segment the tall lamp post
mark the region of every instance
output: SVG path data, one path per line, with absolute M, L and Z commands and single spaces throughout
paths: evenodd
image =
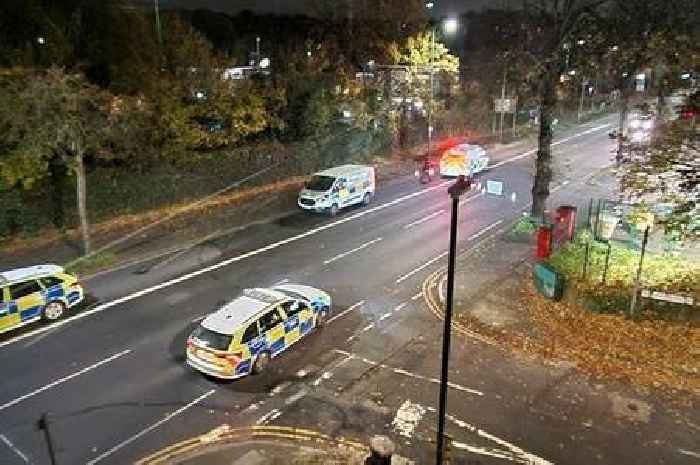
M 446 412 L 446 408 L 451 331 L 455 266 L 457 236 L 458 210 L 460 197 L 469 190 L 471 181 L 463 176 L 459 176 L 456 182 L 448 188 L 448 192 L 452 199 L 452 207 L 450 231 L 448 263 L 447 285 L 446 308 L 444 322 L 441 373 L 439 399 L 438 423 L 437 434 L 436 465 L 442 465 L 444 449 L 444 428 Z

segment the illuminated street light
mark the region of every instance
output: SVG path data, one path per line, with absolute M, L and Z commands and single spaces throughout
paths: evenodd
M 572 76 L 576 75 L 576 70 L 574 69 L 571 70 L 567 73 Z
M 443 24 L 443 28 L 446 34 L 453 34 L 458 30 L 459 24 L 456 18 L 450 18 L 446 20 L 445 20 Z
M 434 2 L 427 2 L 425 5 L 427 9 L 432 9 L 434 6 Z
M 579 39 L 577 42 L 578 45 L 583 45 L 587 42 L 583 39 Z
M 39 44 L 44 45 L 46 43 L 46 39 L 45 38 L 40 36 L 41 37 L 37 37 L 37 39 L 36 39 Z

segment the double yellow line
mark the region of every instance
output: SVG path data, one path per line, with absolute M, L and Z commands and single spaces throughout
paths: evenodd
M 234 428 L 227 425 L 223 425 L 200 436 L 176 443 L 136 462 L 136 465 L 154 465 L 168 463 L 172 460 L 203 448 L 246 440 L 283 440 L 311 443 L 315 442 L 332 448 L 345 447 L 365 453 L 369 450 L 366 446 L 357 442 L 340 438 L 333 438 L 327 435 L 310 430 L 292 427 L 259 425 L 255 426 Z

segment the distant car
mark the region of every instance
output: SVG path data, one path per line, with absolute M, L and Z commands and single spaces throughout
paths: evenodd
M 270 288 L 246 289 L 241 295 L 205 318 L 187 340 L 186 359 L 189 366 L 205 374 L 222 379 L 234 379 L 264 371 L 271 359 L 282 353 L 295 343 L 323 324 L 331 311 L 331 298 L 328 293 L 310 286 L 286 284 Z
M 488 166 L 489 160 L 485 149 L 481 145 L 467 144 L 460 144 L 443 152 L 439 164 L 440 175 L 444 177 L 455 177 L 463 175 L 467 177 L 485 170 Z
M 45 264 L 0 272 L 0 334 L 41 319 L 52 321 L 61 318 L 67 309 L 72 308 L 79 304 L 84 298 L 84 291 L 77 277 L 67 273 L 60 265 Z

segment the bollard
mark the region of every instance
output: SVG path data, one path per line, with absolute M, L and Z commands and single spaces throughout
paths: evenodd
M 377 435 L 370 440 L 370 456 L 365 461 L 365 465 L 391 465 L 391 461 L 395 448 L 394 444 L 387 436 Z

